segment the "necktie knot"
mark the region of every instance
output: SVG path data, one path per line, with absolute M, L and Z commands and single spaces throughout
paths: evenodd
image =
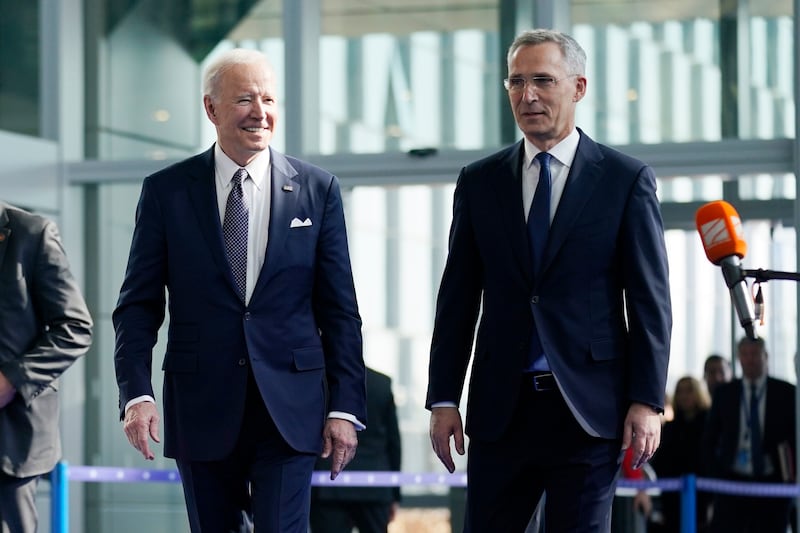
M 549 152 L 539 152 L 535 157 L 536 160 L 538 160 L 542 169 L 547 168 L 549 172 L 550 163 L 552 156 Z
M 231 181 L 233 187 L 239 187 L 248 176 L 247 170 L 243 168 L 239 168 L 234 174 Z

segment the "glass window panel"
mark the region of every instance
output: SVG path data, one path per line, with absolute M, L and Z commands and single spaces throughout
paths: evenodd
M 14 0 L 0 0 L 0 75 L 0 129 L 35 136 L 40 136 L 40 47 L 39 2 L 21 2 Z
M 383 0 L 369 3 L 341 0 L 322 0 L 322 37 L 320 45 L 320 68 L 324 75 L 325 89 L 320 91 L 321 136 L 319 150 L 324 154 L 338 152 L 369 153 L 429 147 L 464 149 L 472 149 L 499 144 L 498 110 L 504 101 L 499 80 L 503 69 L 499 62 L 497 29 L 498 9 L 496 1 L 415 1 L 399 3 L 393 0 Z
M 578 109 L 578 124 L 598 140 L 611 144 L 711 141 L 729 137 L 770 139 L 794 136 L 794 111 L 792 71 L 793 30 L 791 1 L 746 2 L 747 9 L 734 9 L 737 3 L 677 1 L 667 2 L 615 2 L 592 0 L 573 0 L 572 5 L 573 34 L 588 52 L 587 72 L 589 93 Z

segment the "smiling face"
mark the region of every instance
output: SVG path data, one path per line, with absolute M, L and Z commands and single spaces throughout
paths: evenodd
M 265 61 L 232 64 L 219 76 L 218 81 L 211 93 L 204 96 L 204 106 L 208 117 L 217 129 L 217 140 L 224 153 L 241 166 L 245 166 L 268 147 L 273 135 L 278 109 L 275 93 L 275 83 L 273 71 Z
M 528 140 L 541 150 L 546 151 L 569 135 L 575 127 L 575 110 L 577 102 L 584 97 L 586 89 L 586 78 L 581 74 L 569 72 L 559 45 L 553 42 L 546 42 L 538 44 L 523 46 L 517 49 L 509 59 L 509 78 L 519 77 L 528 80 L 534 76 L 542 76 L 551 77 L 558 81 L 552 88 L 538 88 L 528 81 L 522 91 L 509 91 L 509 100 L 518 126 Z

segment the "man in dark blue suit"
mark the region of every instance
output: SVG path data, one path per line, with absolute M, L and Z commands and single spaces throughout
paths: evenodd
M 768 376 L 768 354 L 764 339 L 751 340 L 745 337 L 737 344 L 737 354 L 743 377 L 717 386 L 703 436 L 703 463 L 708 476 L 739 481 L 769 483 L 794 482 L 795 474 L 792 467 L 796 442 L 795 433 L 795 386 L 785 381 Z M 714 510 L 710 531 L 717 533 L 785 533 L 789 522 L 790 499 L 784 498 L 719 493 L 714 496 Z
M 148 459 L 154 458 L 148 439 L 159 441 L 159 416 L 151 383 L 152 350 L 168 306 L 169 326 L 163 365 L 164 454 L 175 459 L 181 476 L 192 532 L 238 530 L 242 517 L 251 513 L 257 532 L 307 532 L 312 469 L 318 453 L 332 458 L 331 475 L 334 479 L 355 454 L 357 431 L 366 419 L 365 370 L 362 355 L 361 326 L 352 278 L 341 196 L 337 179 L 328 172 L 269 148 L 277 117 L 275 73 L 262 53 L 239 49 L 223 53 L 205 72 L 204 103 L 207 116 L 217 129 L 217 143 L 209 150 L 147 177 L 142 187 L 127 270 L 113 318 L 116 332 L 115 360 L 124 430 L 131 444 Z
M 595 142 L 575 126 L 576 104 L 586 95 L 585 53 L 573 38 L 551 30 L 533 30 L 519 35 L 509 49 L 507 89 L 511 106 L 524 140 L 462 169 L 456 186 L 448 257 L 439 291 L 430 359 L 427 407 L 431 409 L 430 435 L 434 451 L 451 473 L 455 467 L 450 449 L 451 436 L 458 454 L 464 454 L 464 433 L 458 408 L 469 364 L 476 323 L 480 315 L 471 373 L 466 423 L 470 441 L 465 532 L 523 532 L 540 497 L 546 492 L 544 521 L 547 532 L 606 532 L 623 449 L 633 446 L 633 462 L 638 468 L 653 455 L 659 444 L 671 332 L 671 313 L 667 260 L 654 173 L 648 165 Z

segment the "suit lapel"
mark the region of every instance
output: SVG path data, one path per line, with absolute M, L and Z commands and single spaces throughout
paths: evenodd
M 599 164 L 603 157 L 596 143 L 582 133 L 573 164 L 568 175 L 566 185 L 558 205 L 555 217 L 551 225 L 542 263 L 542 273 L 547 269 L 572 228 L 577 218 L 594 192 L 603 172 Z
M 270 185 L 271 189 L 270 208 L 267 249 L 265 259 L 254 290 L 253 299 L 262 287 L 278 269 L 282 254 L 277 251 L 283 249 L 288 234 L 290 222 L 296 206 L 302 186 L 297 172 L 284 155 L 271 149 L 271 166 Z
M 218 216 L 219 210 L 216 194 L 214 156 L 214 146 L 199 158 L 200 163 L 189 170 L 190 177 L 188 191 L 201 234 L 205 239 L 214 261 L 217 266 L 225 275 L 234 291 L 238 295 L 238 289 L 232 274 L 225 250 L 221 224 Z
M 532 281 L 532 271 L 530 247 L 525 220 L 525 209 L 522 197 L 522 168 L 523 142 L 521 141 L 513 146 L 502 156 L 497 175 L 489 176 L 489 187 L 494 190 L 499 206 L 500 216 L 511 244 L 514 255 L 521 271 L 528 282 Z

